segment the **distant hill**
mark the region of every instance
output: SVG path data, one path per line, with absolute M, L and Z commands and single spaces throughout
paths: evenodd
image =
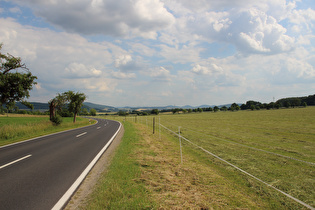
M 49 105 L 48 103 L 34 102 L 29 102 L 34 105 L 34 110 L 38 110 L 42 111 L 49 110 Z M 27 107 L 19 102 L 17 102 L 16 105 L 20 110 L 29 110 L 31 109 Z
M 182 106 L 176 106 L 172 105 L 166 106 L 159 106 L 141 107 L 142 106 L 136 107 L 132 107 L 128 106 L 122 107 L 118 107 L 118 109 L 123 110 L 150 110 L 154 109 L 163 110 L 171 110 L 176 108 L 183 109 L 192 109 L 203 108 L 207 108 L 211 107 L 212 108 L 216 106 L 220 107 L 219 108 L 224 106 L 229 107 L 232 105 L 230 104 L 226 104 L 222 105 L 208 105 L 192 106 L 188 105 Z M 237 103 L 240 105 L 241 105 L 241 103 Z
M 114 107 L 110 106 L 96 104 L 88 102 L 84 102 L 82 108 L 85 108 L 89 110 L 93 108 L 98 111 L 118 111 L 118 109 Z M 49 105 L 48 103 L 34 102 L 29 102 L 34 105 L 34 110 L 38 110 L 43 111 L 49 110 Z M 16 105 L 20 110 L 30 110 L 29 108 L 19 102 L 17 102 Z
M 87 109 L 89 110 L 93 108 L 94 109 L 98 111 L 118 111 L 118 109 L 114 107 L 110 106 L 103 105 L 91 103 L 92 102 L 84 102 L 83 105 L 87 107 L 82 107 L 84 108 L 88 107 Z

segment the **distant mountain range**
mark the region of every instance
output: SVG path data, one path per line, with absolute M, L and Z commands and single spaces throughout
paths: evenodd
M 192 106 L 188 105 L 182 106 L 176 106 L 172 105 L 166 106 L 160 106 L 142 107 L 131 107 L 127 106 L 123 107 L 118 107 L 119 110 L 150 110 L 154 109 L 163 110 L 169 110 L 177 108 L 186 109 L 206 108 L 210 107 L 214 108 L 212 107 L 218 106 L 219 108 L 224 106 L 229 107 L 232 105 L 230 104 L 225 104 L 223 105 L 208 105 Z M 241 105 L 240 103 L 239 105 Z
M 86 108 L 87 110 L 94 109 L 98 111 L 99 112 L 116 112 L 120 110 L 131 110 L 129 111 L 136 110 L 150 110 L 154 109 L 163 110 L 169 110 L 177 108 L 187 109 L 204 108 L 213 107 L 216 105 L 210 105 L 192 106 L 188 105 L 182 106 L 175 106 L 171 105 L 167 106 L 159 106 L 141 107 L 143 106 L 135 107 L 126 106 L 124 107 L 116 107 L 104 105 L 97 104 L 89 102 L 84 102 L 82 108 Z M 33 102 L 29 102 L 34 105 L 34 110 L 38 110 L 42 111 L 49 110 L 49 107 L 48 103 Z M 30 109 L 19 102 L 17 102 L 16 105 L 20 110 L 28 110 Z M 227 104 L 225 105 L 221 105 L 217 107 L 227 106 L 228 107 L 232 104 Z

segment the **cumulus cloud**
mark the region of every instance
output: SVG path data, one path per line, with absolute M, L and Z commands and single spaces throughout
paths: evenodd
M 51 91 L 49 95 L 44 97 L 52 97 L 56 92 L 60 92 L 75 88 L 77 90 L 84 91 L 84 89 L 96 91 L 112 91 L 111 87 L 116 87 L 116 83 L 108 78 L 107 67 L 110 67 L 114 61 L 109 51 L 117 50 L 119 47 L 104 43 L 99 44 L 90 42 L 78 35 L 74 34 L 70 34 L 63 32 L 55 32 L 50 30 L 21 25 L 10 18 L 6 19 L 0 18 L 0 39 L 3 43 L 3 51 L 22 58 L 32 73 L 38 77 L 38 81 L 41 92 L 47 95 L 47 91 Z
M 314 48 L 312 44 L 314 40 L 314 9 L 299 7 L 302 2 L 292 0 L 267 0 L 263 1 L 241 0 L 236 1 L 224 0 L 134 0 L 130 1 L 116 0 L 85 0 L 69 1 L 13 0 L 2 5 L 6 9 L 0 9 L 1 15 L 9 18 L 0 18 L 0 39 L 4 44 L 3 50 L 23 59 L 34 75 L 38 76 L 38 84 L 33 90 L 38 99 L 40 95 L 49 97 L 53 94 L 71 89 L 79 90 L 91 96 L 91 100 L 105 98 L 119 105 L 123 102 L 117 95 L 121 96 L 126 105 L 130 102 L 135 103 L 135 98 L 141 102 L 146 97 L 156 102 L 170 99 L 170 103 L 179 103 L 189 104 L 190 99 L 202 103 L 223 97 L 244 98 L 267 92 L 272 95 L 275 90 L 284 90 L 291 85 L 302 91 L 308 83 L 308 89 L 314 89 L 315 77 Z M 24 13 L 25 7 L 29 7 L 35 16 Z M 153 91 L 159 93 L 155 96 L 149 96 Z M 44 26 L 48 22 L 47 28 L 38 28 Z M 225 102 L 230 103 L 232 99 Z
M 215 12 L 209 13 L 205 16 L 198 16 L 193 20 L 188 20 L 187 24 L 193 29 L 192 33 L 196 33 L 210 42 L 219 41 L 229 43 L 235 45 L 240 52 L 248 54 L 249 53 L 255 53 L 272 54 L 289 51 L 294 47 L 294 39 L 286 34 L 286 29 L 276 21 L 276 19 L 259 10 L 251 7 L 250 9 L 237 12 L 226 13 L 217 13 Z
M 140 36 L 146 38 L 155 39 L 157 35 L 157 31 L 169 27 L 174 21 L 173 15 L 166 10 L 163 3 L 158 0 L 137 0 L 133 1 L 115 0 L 95 0 L 65 1 L 61 0 L 49 1 L 41 1 L 35 0 L 27 1 L 15 0 L 21 4 L 32 7 L 36 15 L 42 17 L 52 24 L 66 31 L 80 33 L 89 35 L 98 34 L 126 37 Z
M 170 71 L 163 67 L 156 67 L 151 69 L 150 69 L 146 71 L 142 71 L 142 74 L 149 76 L 151 78 L 156 81 L 166 82 L 170 82 L 174 77 L 175 76 L 171 75 Z
M 129 44 L 134 52 L 136 52 L 142 55 L 143 56 L 153 56 L 157 53 L 156 50 L 148 46 L 141 43 L 134 43 L 133 42 L 129 43 Z
M 274 1 L 270 0 L 262 2 L 242 0 L 244 1 L 203 1 L 176 1 L 176 3 L 169 1 L 165 1 L 167 6 L 177 15 L 176 23 L 168 33 L 162 33 L 160 40 L 170 45 L 175 45 L 179 43 L 196 42 L 222 42 L 234 45 L 240 53 L 249 54 L 255 53 L 262 54 L 274 54 L 291 51 L 295 46 L 295 38 L 287 34 L 287 30 L 280 22 L 294 12 L 295 4 L 284 0 L 278 1 Z M 309 17 L 312 14 L 303 10 L 305 16 Z M 221 6 L 225 10 L 220 10 Z
M 102 73 L 102 71 L 100 70 L 98 70 L 93 67 L 88 67 L 85 65 L 81 63 L 80 63 L 72 62 L 74 63 L 70 63 L 65 69 L 65 72 L 69 74 L 67 75 L 72 78 L 79 77 L 85 77 L 83 78 L 90 77 L 97 77 L 101 75 Z
M 305 10 L 293 10 L 288 16 L 290 22 L 294 24 L 295 25 L 291 27 L 295 27 L 295 32 L 301 32 L 301 30 L 305 28 L 305 30 L 307 33 L 311 33 L 313 28 L 314 28 L 315 14 L 315 10 L 309 8 Z
M 193 62 L 197 62 L 199 59 L 200 51 L 201 53 L 204 49 L 201 47 L 197 47 L 192 44 L 190 45 L 186 45 L 170 47 L 170 46 L 162 44 L 163 45 L 159 45 L 160 49 L 160 51 L 159 53 L 165 60 L 170 61 L 174 63 L 181 63 L 183 64 Z
M 124 55 L 119 55 L 115 60 L 115 64 L 114 66 L 118 69 L 123 72 L 138 71 L 143 69 L 143 63 L 133 59 L 133 58 L 130 54 L 126 54 Z M 139 59 L 141 59 L 140 57 Z
M 112 77 L 116 79 L 129 79 L 136 78 L 136 74 L 134 73 L 125 73 L 120 71 L 116 72 L 114 70 L 111 74 Z
M 207 66 L 202 66 L 198 64 L 197 64 L 192 68 L 192 72 L 199 75 L 211 75 L 223 73 L 223 69 L 215 64 L 210 64 L 210 65 L 206 67 Z

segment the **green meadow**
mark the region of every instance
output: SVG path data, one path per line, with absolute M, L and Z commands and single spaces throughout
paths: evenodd
M 129 121 L 136 125 L 146 127 L 148 132 L 153 132 L 153 118 L 155 118 L 155 131 L 154 138 L 163 138 L 159 141 L 168 141 L 177 144 L 178 151 L 166 153 L 170 158 L 176 154 L 180 159 L 179 148 L 179 138 L 173 132 L 178 133 L 179 129 L 182 136 L 193 143 L 189 143 L 182 138 L 183 150 L 183 166 L 191 165 L 193 163 L 203 165 L 202 171 L 213 170 L 220 176 L 225 177 L 231 185 L 231 189 L 239 189 L 234 193 L 247 192 L 254 198 L 258 195 L 264 204 L 258 204 L 253 208 L 262 208 L 262 206 L 273 209 L 282 208 L 296 209 L 297 208 L 306 208 L 271 187 L 274 187 L 313 207 L 315 206 L 315 130 L 315 106 L 305 108 L 299 108 L 272 110 L 221 112 L 209 112 L 185 114 L 163 114 L 152 116 L 134 116 L 120 117 L 121 121 Z M 251 177 L 213 156 L 203 151 L 194 145 L 197 145 L 257 178 Z M 231 197 L 230 193 L 223 192 L 217 199 Z M 250 207 L 240 205 L 232 206 L 232 208 Z M 199 190 L 205 188 L 204 184 Z M 208 179 L 200 175 L 204 180 Z
M 53 133 L 61 131 L 75 128 L 87 125 L 89 125 L 89 120 L 84 118 L 78 118 L 76 123 L 74 125 L 72 117 L 67 118 L 63 118 L 62 124 L 58 126 L 54 126 L 50 121 L 48 116 L 21 115 L 15 114 L 10 114 L 8 118 L 7 115 L 0 115 L 0 146 L 1 146 L 21 141 L 36 137 Z
M 304 206 L 274 189 L 280 190 L 314 208 L 315 204 L 315 117 L 315 107 L 272 110 L 211 112 L 183 114 L 164 114 L 145 116 L 134 116 L 120 117 L 108 116 L 104 118 L 122 121 L 125 128 L 125 134 L 107 171 L 102 176 L 90 197 L 82 203 L 81 209 L 212 209 L 235 209 L 239 208 L 254 209 L 307 209 Z M 87 119 L 82 118 L 74 125 L 71 118 L 63 118 L 62 126 L 53 126 L 47 116 L 39 116 L 13 115 L 8 117 L 0 116 L 0 146 L 42 135 L 89 124 Z M 178 132 L 182 137 L 182 161 L 181 159 Z M 217 158 L 221 158 L 235 166 L 234 167 Z M 201 147 L 212 154 L 207 153 L 199 148 Z

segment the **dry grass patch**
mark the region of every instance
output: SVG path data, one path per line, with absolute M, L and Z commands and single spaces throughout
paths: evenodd
M 188 154 L 184 154 L 183 163 L 181 165 L 178 143 L 166 136 L 162 135 L 161 141 L 158 134 L 155 135 L 151 134 L 147 127 L 136 123 L 136 127 L 139 131 L 142 139 L 137 150 L 134 154 L 141 168 L 142 175 L 135 181 L 145 183 L 147 189 L 152 193 L 152 197 L 158 205 L 158 209 L 196 209 L 229 208 L 253 208 L 262 207 L 266 204 L 262 203 L 256 194 L 249 194 L 245 191 L 243 192 L 228 179 L 219 174 L 216 170 L 202 163 L 194 157 Z

